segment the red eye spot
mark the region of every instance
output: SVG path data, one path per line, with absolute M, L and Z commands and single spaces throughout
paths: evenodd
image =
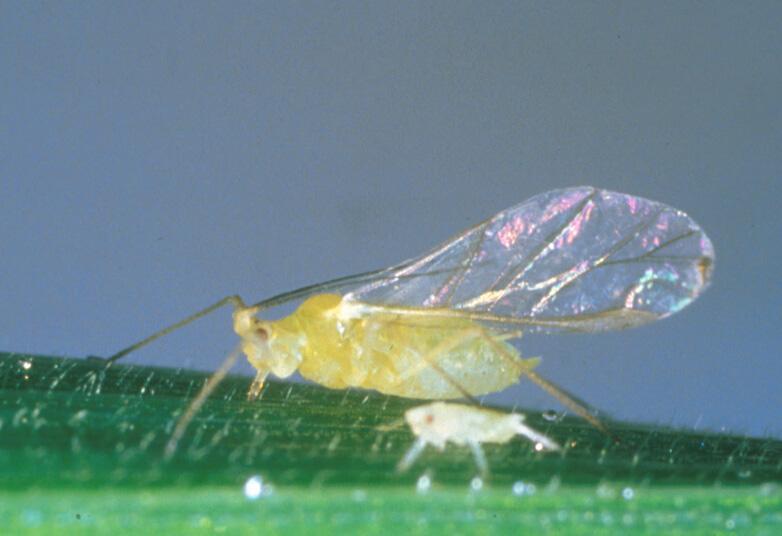
M 431 414 L 427 414 L 425 418 L 425 422 L 428 424 L 432 424 L 434 421 L 434 416 Z

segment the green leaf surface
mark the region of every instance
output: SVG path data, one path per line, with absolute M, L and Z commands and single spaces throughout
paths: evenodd
M 504 532 L 524 528 L 578 533 L 621 532 L 629 529 L 726 531 L 742 529 L 771 534 L 782 529 L 782 441 L 692 432 L 652 426 L 608 422 L 618 442 L 576 418 L 545 419 L 539 412 L 529 412 L 527 422 L 566 447 L 559 453 L 538 453 L 523 439 L 485 447 L 492 474 L 485 482 L 473 479 L 476 472 L 469 450 L 450 446 L 443 453 L 430 448 L 406 474 L 397 474 L 394 467 L 414 439 L 406 426 L 392 427 L 408 408 L 421 403 L 358 390 L 336 391 L 312 385 L 270 382 L 257 402 L 246 401 L 248 377 L 227 377 L 194 419 L 172 460 L 164 460 L 163 450 L 178 417 L 209 375 L 183 370 L 123 365 L 107 366 L 101 361 L 0 353 L 0 525 L 18 533 L 81 529 L 96 532 L 154 529 L 193 532 L 220 530 L 294 534 L 317 525 L 323 532 L 454 531 Z M 262 483 L 257 500 L 245 496 L 246 482 Z

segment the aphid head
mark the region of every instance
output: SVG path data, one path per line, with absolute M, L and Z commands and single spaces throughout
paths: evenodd
M 242 349 L 251 364 L 260 372 L 270 372 L 279 377 L 284 378 L 289 376 L 296 371 L 301 362 L 301 349 L 305 342 L 300 333 L 288 332 L 277 323 L 260 319 L 254 316 L 258 308 L 251 307 L 235 310 L 233 314 L 235 332 L 242 338 Z
M 443 448 L 445 440 L 443 433 L 442 409 L 444 406 L 440 403 L 437 402 L 412 408 L 405 412 L 405 418 L 413 434 L 438 448 Z
M 441 409 L 441 403 L 437 402 L 411 408 L 405 412 L 405 419 L 413 432 L 417 435 L 430 431 L 439 424 Z
M 431 428 L 435 420 L 435 416 L 430 405 L 426 405 L 413 408 L 405 412 L 405 419 L 415 435 L 420 435 L 422 431 Z

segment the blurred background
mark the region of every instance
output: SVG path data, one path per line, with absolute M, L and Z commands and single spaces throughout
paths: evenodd
M 588 336 L 530 336 L 521 341 L 524 354 L 544 356 L 540 372 L 614 417 L 676 426 L 781 437 L 782 376 L 780 187 L 782 183 L 782 5 L 778 2 L 410 2 L 331 2 L 223 3 L 189 2 L 1 3 L 0 8 L 0 350 L 68 356 L 107 355 L 228 294 L 239 293 L 250 302 L 304 285 L 395 263 L 421 253 L 455 233 L 539 192 L 585 183 L 655 199 L 686 211 L 708 232 L 718 253 L 713 285 L 699 300 L 672 318 L 636 330 Z M 213 370 L 236 342 L 225 309 L 127 358 L 129 362 Z M 518 385 L 491 400 L 521 407 L 558 408 L 557 403 L 534 386 Z

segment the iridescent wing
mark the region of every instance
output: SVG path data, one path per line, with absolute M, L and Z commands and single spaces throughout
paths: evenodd
M 649 322 L 676 312 L 694 300 L 708 285 L 714 258 L 712 243 L 692 219 L 677 209 L 639 197 L 587 187 L 578 187 L 546 192 L 502 212 L 446 242 L 425 255 L 389 269 L 335 281 L 318 287 L 349 290 L 345 299 L 412 312 L 449 315 L 462 314 L 491 323 L 533 326 L 546 330 L 595 331 L 624 328 Z

